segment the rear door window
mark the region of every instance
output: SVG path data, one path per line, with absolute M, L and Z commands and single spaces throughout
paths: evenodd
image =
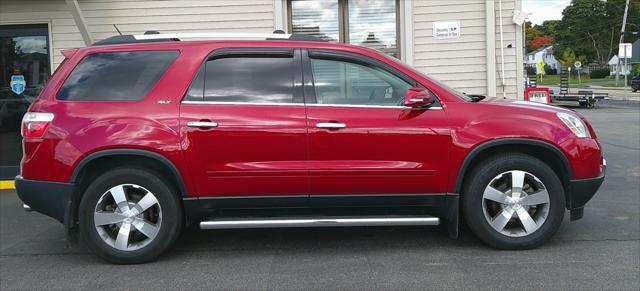
M 204 76 L 205 82 L 203 100 L 211 102 L 275 103 L 292 103 L 294 88 L 293 82 L 294 72 L 293 57 L 228 57 L 207 61 Z
M 104 101 L 133 101 L 143 99 L 180 53 L 176 51 L 135 51 L 133 52 L 121 52 L 99 53 L 88 55 L 80 62 L 69 76 L 58 93 L 57 100 Z

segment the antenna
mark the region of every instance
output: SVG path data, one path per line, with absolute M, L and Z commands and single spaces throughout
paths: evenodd
M 119 34 L 120 35 L 122 35 L 121 31 L 119 30 L 115 24 L 113 24 L 113 26 Z

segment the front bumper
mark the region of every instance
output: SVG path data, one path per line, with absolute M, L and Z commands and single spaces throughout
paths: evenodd
M 604 162 L 602 172 L 598 177 L 583 179 L 577 179 L 569 181 L 569 192 L 567 204 L 567 207 L 570 211 L 571 221 L 582 218 L 585 204 L 593 197 L 604 181 L 606 169 L 606 162 Z
M 16 191 L 20 199 L 31 209 L 51 217 L 66 225 L 70 220 L 71 201 L 74 184 L 70 183 L 65 183 L 24 179 L 21 175 L 15 178 L 15 185 Z

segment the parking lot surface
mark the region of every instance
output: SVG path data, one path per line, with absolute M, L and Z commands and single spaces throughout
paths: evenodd
M 591 121 L 602 143 L 608 164 L 607 177 L 601 189 L 586 207 L 584 219 L 569 223 L 567 212 L 563 225 L 552 241 L 538 249 L 527 251 L 497 251 L 484 246 L 466 231 L 456 240 L 449 239 L 443 229 L 436 227 L 387 227 L 227 230 L 201 231 L 197 229 L 187 229 L 172 252 L 153 263 L 130 266 L 109 265 L 90 253 L 82 243 L 68 247 L 63 226 L 52 219 L 36 213 L 25 213 L 14 191 L 3 190 L 0 194 L 0 290 L 19 289 L 462 289 L 495 289 L 499 288 L 536 289 L 584 289 L 638 290 L 640 286 L 640 102 L 626 101 L 604 101 L 595 109 L 577 109 Z

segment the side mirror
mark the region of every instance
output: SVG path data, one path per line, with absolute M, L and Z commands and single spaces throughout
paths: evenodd
M 405 100 L 404 105 L 408 107 L 412 107 L 416 108 L 421 107 L 427 107 L 431 105 L 435 102 L 434 98 L 431 96 L 430 92 L 422 88 L 417 87 L 413 87 L 408 89 L 405 96 Z

